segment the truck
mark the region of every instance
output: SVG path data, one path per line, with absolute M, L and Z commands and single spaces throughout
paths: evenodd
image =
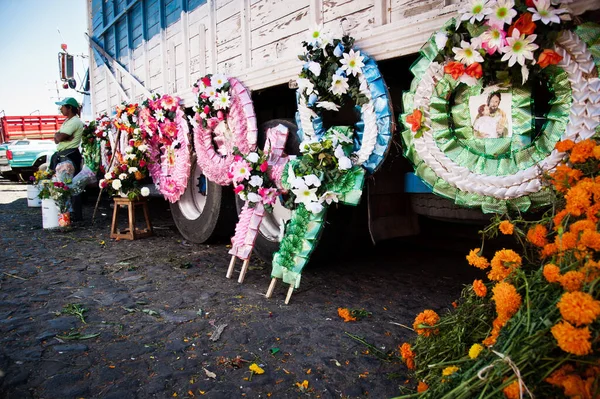
M 354 37 L 358 48 L 376 60 L 389 92 L 395 118 L 402 113 L 402 93 L 409 89 L 412 78 L 410 68 L 423 44 L 450 19 L 457 16 L 462 2 L 453 0 L 215 0 L 88 0 L 88 22 L 90 53 L 91 100 L 94 114 L 108 113 L 123 101 L 140 102 L 152 92 L 181 96 L 186 108 L 191 108 L 196 100 L 192 88 L 197 79 L 208 73 L 220 73 L 237 78 L 250 90 L 259 125 L 259 138 L 268 127 L 281 123 L 292 128 L 297 108 L 294 82 L 302 65 L 298 54 L 310 28 L 319 26 L 326 30 L 340 30 Z M 393 145 L 384 164 L 365 184 L 366 188 L 359 209 L 372 243 L 391 238 L 415 234 L 419 231 L 418 215 L 457 220 L 482 220 L 482 210 L 461 208 L 446 198 L 436 197 L 428 187 L 414 178 L 412 165 L 404 158 L 399 145 Z M 179 201 L 170 205 L 175 223 L 185 239 L 203 243 L 220 231 L 235 208 L 230 187 L 222 187 L 206 179 L 193 161 L 188 189 Z M 278 245 L 280 225 L 290 213 L 276 206 L 273 213 L 264 217 L 254 249 L 261 257 L 270 258 Z M 572 3 L 574 14 L 599 7 L 593 0 Z
M 1 176 L 13 181 L 26 180 L 43 164 L 47 162 L 56 149 L 56 145 L 53 140 L 55 132 L 58 131 L 65 118 L 61 115 L 42 115 L 6 116 L 0 117 L 0 169 Z

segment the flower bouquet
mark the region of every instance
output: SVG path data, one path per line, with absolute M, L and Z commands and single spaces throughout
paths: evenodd
M 97 121 L 92 121 L 88 124 L 85 124 L 81 140 L 82 155 L 85 165 L 94 172 L 98 172 L 101 164 L 101 143 L 96 135 L 97 129 Z
M 155 94 L 150 98 L 146 100 L 139 112 L 139 124 L 144 134 L 149 146 L 148 156 L 149 160 L 149 171 L 159 191 L 171 202 L 176 202 L 185 191 L 189 175 L 190 167 L 189 140 L 188 136 L 189 128 L 183 111 L 180 106 L 181 98 L 172 96 Z
M 70 225 L 70 214 L 72 191 L 66 183 L 59 181 L 42 180 L 40 186 L 39 198 L 43 200 L 52 200 L 57 208 L 58 210 L 58 225 L 61 227 L 65 227 Z
M 30 182 L 34 185 L 38 185 L 44 180 L 49 180 L 51 179 L 53 175 L 53 171 L 49 170 L 37 170 L 30 178 Z
M 138 125 L 138 109 L 137 104 L 124 104 L 117 107 L 117 114 L 114 123 L 115 127 L 120 131 L 121 136 L 119 142 L 122 150 L 114 154 L 117 161 L 115 166 L 105 174 L 103 179 L 100 180 L 99 184 L 101 188 L 108 188 L 110 195 L 117 196 L 126 197 L 133 200 L 142 196 L 149 196 L 149 188 L 143 187 L 141 181 L 148 176 L 148 145 L 144 143 L 147 135 Z
M 541 397 L 597 398 L 600 391 L 600 284 L 600 233 L 598 229 L 600 218 L 600 182 L 597 175 L 600 165 L 600 141 L 595 138 L 575 143 L 568 139 L 556 144 L 556 149 L 567 156 L 565 162 L 547 176 L 555 196 L 555 206 L 538 220 L 524 220 L 521 216 L 503 218 L 497 217 L 483 233 L 488 238 L 501 234 L 514 236 L 521 249 L 504 249 L 497 251 L 489 261 L 482 248 L 473 249 L 466 257 L 469 264 L 487 272 L 487 282 L 478 279 L 464 289 L 455 309 L 441 316 L 432 310 L 426 310 L 417 316 L 413 326 L 417 336 L 413 344 L 405 343 L 400 347 L 400 354 L 416 379 L 418 398 L 441 398 L 502 397 L 510 398 Z
M 218 74 L 209 74 L 195 82 L 192 91 L 198 96 L 196 106 L 194 107 L 197 117 L 196 122 L 201 124 L 205 128 L 209 127 L 213 128 L 218 124 L 224 120 L 231 104 L 231 97 L 229 93 L 231 88 L 229 81 L 224 75 Z
M 247 154 L 243 154 L 236 148 L 234 148 L 235 159 L 230 169 L 229 175 L 232 180 L 234 187 L 234 191 L 242 200 L 246 201 L 251 208 L 255 207 L 257 203 L 262 203 L 268 212 L 272 212 L 272 207 L 280 193 L 276 186 L 275 182 L 271 180 L 268 171 L 269 166 L 267 154 L 260 150 Z

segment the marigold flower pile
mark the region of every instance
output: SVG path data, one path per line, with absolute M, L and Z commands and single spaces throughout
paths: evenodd
M 523 247 L 507 248 L 487 253 L 483 247 L 471 250 L 466 256 L 466 263 L 486 273 L 488 282 L 478 278 L 463 291 L 457 307 L 449 306 L 447 313 L 440 316 L 432 310 L 425 310 L 416 317 L 413 327 L 416 334 L 415 342 L 398 345 L 401 357 L 414 377 L 414 388 L 419 397 L 440 398 L 496 397 L 517 398 L 527 396 L 527 390 L 537 397 L 596 398 L 600 397 L 600 238 L 598 227 L 600 216 L 600 162 L 600 142 L 594 138 L 575 143 L 568 141 L 557 142 L 556 149 L 565 153 L 565 161 L 547 177 L 555 195 L 555 206 L 538 220 L 524 220 L 521 215 L 496 217 L 490 226 L 483 231 L 485 238 L 499 235 L 513 235 Z

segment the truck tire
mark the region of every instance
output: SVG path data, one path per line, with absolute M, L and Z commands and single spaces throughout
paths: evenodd
M 232 190 L 230 186 L 223 187 L 205 178 L 197 164 L 195 154 L 191 160 L 191 169 L 187 189 L 178 201 L 170 204 L 171 213 L 176 226 L 183 237 L 187 240 L 194 243 L 201 243 L 229 236 L 233 233 L 236 216 Z
M 266 211 L 259 229 L 259 233 L 256 239 L 253 253 L 266 262 L 271 262 L 274 253 L 278 251 L 280 242 L 279 235 L 282 220 L 287 221 L 291 216 L 291 211 L 283 207 L 279 199 L 274 207 L 273 214 Z M 259 127 L 257 143 L 259 148 L 263 149 L 266 139 L 266 131 L 271 128 L 281 124 L 288 128 L 289 132 L 285 150 L 286 154 L 291 155 L 299 155 L 299 141 L 296 133 L 297 129 L 296 125 L 289 120 L 281 119 L 275 119 L 266 122 Z M 236 194 L 236 206 L 238 214 L 241 212 L 244 202 Z
M 477 224 L 482 223 L 489 222 L 491 215 L 485 214 L 480 209 L 467 208 L 461 207 L 457 205 L 451 200 L 429 193 L 422 193 L 418 194 L 410 194 L 411 206 L 414 212 L 420 215 L 439 220 L 456 222 L 461 223 L 473 223 Z

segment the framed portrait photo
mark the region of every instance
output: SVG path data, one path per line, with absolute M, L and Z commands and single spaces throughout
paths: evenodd
M 469 97 L 469 108 L 473 131 L 474 138 L 479 139 L 489 139 L 508 138 L 512 137 L 512 117 L 511 112 L 512 94 L 508 93 L 493 92 Z

